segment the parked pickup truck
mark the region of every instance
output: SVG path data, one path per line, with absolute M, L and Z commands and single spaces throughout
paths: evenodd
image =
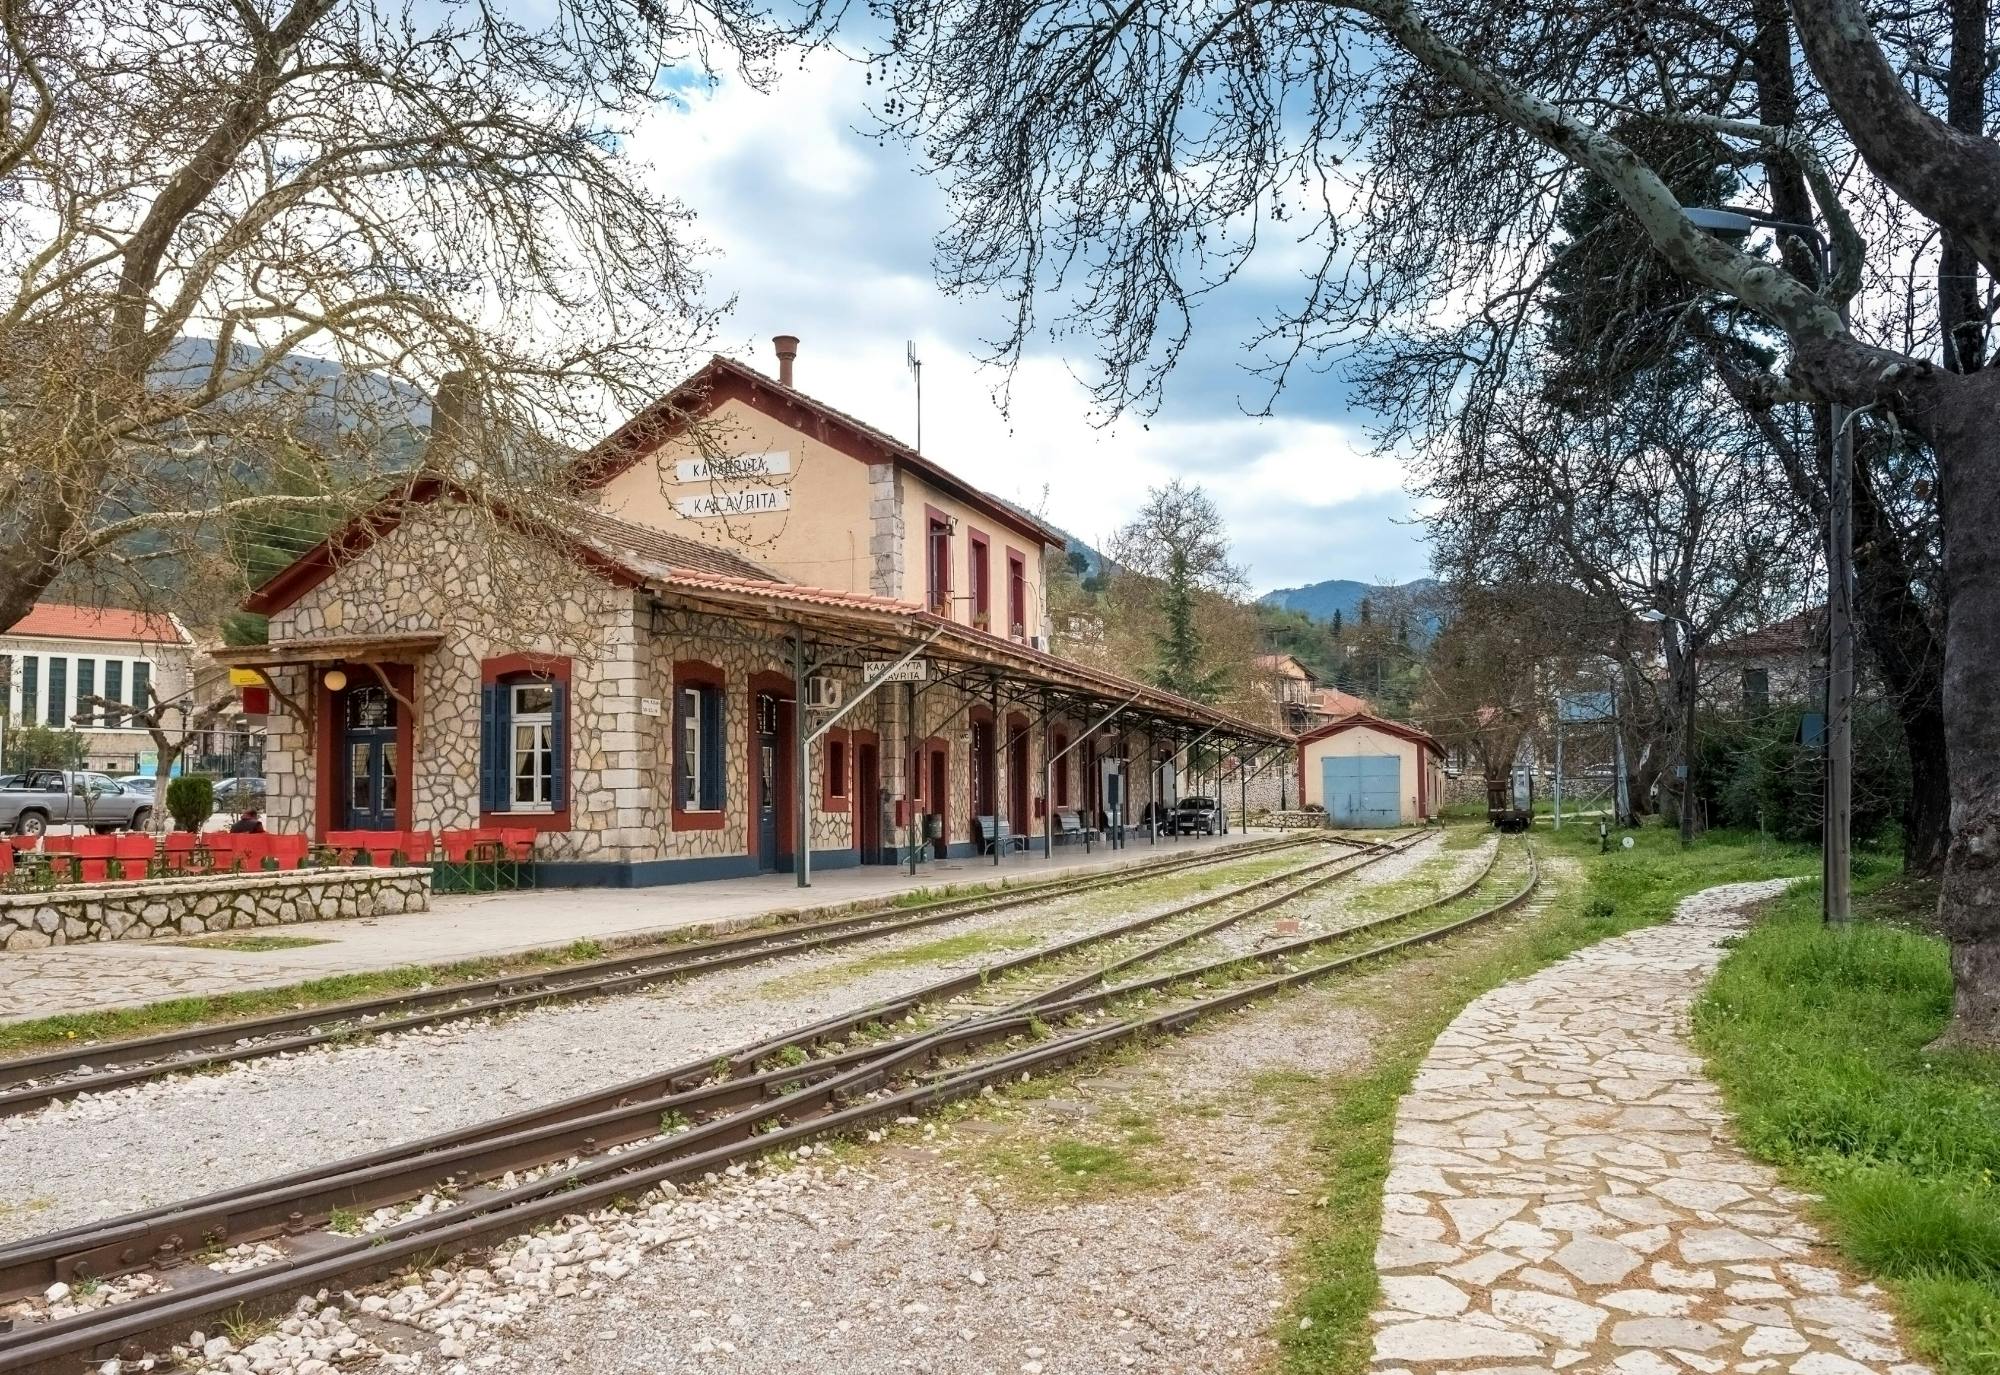
M 152 793 L 128 788 L 104 774 L 55 770 L 33 770 L 0 780 L 0 830 L 25 835 L 42 835 L 51 825 L 87 825 L 101 832 L 123 829 L 145 830 L 155 805 Z

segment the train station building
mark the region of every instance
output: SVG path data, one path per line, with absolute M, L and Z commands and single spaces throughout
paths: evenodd
M 1064 555 L 1062 535 L 894 438 L 812 397 L 792 383 L 797 340 L 779 337 L 776 377 L 721 356 L 586 454 L 573 474 L 577 497 L 513 511 L 475 500 L 449 476 L 427 476 L 345 526 L 260 588 L 246 605 L 269 616 L 269 644 L 223 651 L 231 665 L 263 676 L 274 698 L 266 755 L 270 823 L 294 831 L 533 828 L 542 883 L 630 886 L 908 861 L 1015 853 L 1134 836 L 1182 791 L 1234 793 L 1238 780 L 1289 755 L 1285 733 L 1051 654 L 1043 568 Z M 1238 777 L 1189 775 L 1227 758 Z

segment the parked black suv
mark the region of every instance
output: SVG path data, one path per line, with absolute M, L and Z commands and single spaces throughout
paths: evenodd
M 1192 834 L 1215 835 L 1221 833 L 1226 823 L 1224 811 L 1215 799 L 1198 796 L 1181 798 L 1171 818 L 1171 830 L 1178 834 Z

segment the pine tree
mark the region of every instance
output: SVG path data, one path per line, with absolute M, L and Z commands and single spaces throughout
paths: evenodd
M 1169 551 L 1161 600 L 1162 624 L 1156 639 L 1156 663 L 1154 679 L 1157 686 L 1193 700 L 1212 701 L 1217 696 L 1225 675 L 1221 669 L 1200 670 L 1204 646 L 1196 621 L 1196 582 L 1186 550 L 1177 548 Z

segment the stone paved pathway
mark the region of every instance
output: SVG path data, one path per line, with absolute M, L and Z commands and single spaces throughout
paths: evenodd
M 1736 1148 L 1719 1096 L 1686 1039 L 1687 1010 L 1752 903 L 1782 890 L 1783 882 L 1718 887 L 1684 901 L 1674 923 L 1606 941 L 1474 1002 L 1438 1040 L 1399 1112 L 1378 1257 L 1384 1304 L 1375 1314 L 1374 1375 L 1451 1371 L 1518 1375 L 1555 1370 L 1580 1375 L 1930 1375 L 1905 1356 L 1881 1290 L 1844 1275 L 1798 1210 L 1805 1199 Z

